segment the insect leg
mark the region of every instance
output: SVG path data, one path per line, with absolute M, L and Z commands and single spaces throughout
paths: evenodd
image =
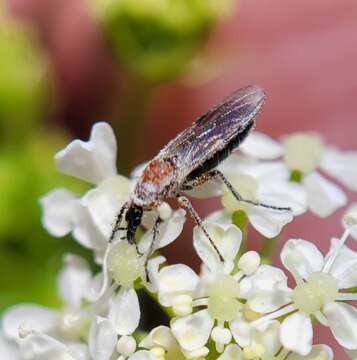
M 224 263 L 224 259 L 222 255 L 214 242 L 203 225 L 201 219 L 196 211 L 187 197 L 180 195 L 178 195 L 178 200 L 181 205 L 187 209 L 188 209 L 191 215 L 197 224 L 203 232 L 210 242 L 212 246 L 219 256 L 220 260 Z
M 152 255 L 155 250 L 157 238 L 157 236 L 159 233 L 159 226 L 162 222 L 162 218 L 158 217 L 155 222 L 153 229 L 153 237 L 148 251 L 146 257 L 145 261 L 145 265 L 146 277 L 147 281 L 149 281 L 148 271 L 147 270 L 147 266 L 150 256 Z
M 120 227 L 121 222 L 124 214 L 125 210 L 127 210 L 129 206 L 129 204 L 127 201 L 121 208 L 117 216 L 116 221 L 113 227 L 112 232 L 110 237 L 109 242 L 113 241 L 114 238 L 117 231 L 124 229 Z
M 208 180 L 213 178 L 217 178 L 221 180 L 230 191 L 235 198 L 239 201 L 251 204 L 257 206 L 271 209 L 281 211 L 287 211 L 291 212 L 293 210 L 289 207 L 281 207 L 267 204 L 242 198 L 242 197 L 224 175 L 223 173 L 216 169 L 201 175 L 190 183 L 193 186 L 198 186 L 202 184 Z

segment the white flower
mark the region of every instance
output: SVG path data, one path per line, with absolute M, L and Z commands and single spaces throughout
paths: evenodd
M 88 342 L 90 354 L 94 360 L 109 360 L 115 354 L 121 355 L 124 359 L 135 353 L 136 347 L 136 342 L 132 335 L 138 326 L 140 318 L 140 309 L 137 295 L 134 289 L 126 289 L 123 286 L 110 302 L 108 316 L 106 317 L 97 316 L 93 319 L 89 333 Z
M 357 295 L 341 291 L 341 289 L 348 289 L 357 286 L 357 254 L 344 245 L 349 233 L 347 229 L 341 239 L 333 240 L 329 253 L 324 257 L 313 243 L 299 239 L 291 239 L 285 245 L 281 253 L 281 259 L 284 265 L 293 275 L 297 283 L 296 287 L 290 291 L 286 291 L 286 278 L 284 274 L 277 275 L 277 290 L 283 288 L 285 296 L 279 296 L 278 291 L 271 293 L 265 293 L 261 303 L 250 302 L 250 306 L 257 311 L 266 308 L 273 312 L 258 320 L 257 323 L 269 319 L 277 318 L 283 315 L 290 314 L 282 321 L 280 338 L 282 346 L 303 356 L 310 354 L 312 344 L 313 332 L 311 319 L 312 315 L 324 325 L 329 326 L 337 341 L 344 347 L 350 350 L 357 350 L 357 310 L 354 306 L 340 301 L 357 300 Z M 264 274 L 256 274 L 243 280 L 246 288 L 255 288 L 257 293 L 261 291 L 259 287 L 265 288 L 264 276 L 269 278 L 269 270 Z M 286 306 L 280 308 L 285 302 Z
M 208 219 L 212 221 L 226 219 L 226 221 L 230 221 L 232 213 L 238 210 L 244 211 L 248 218 L 251 225 L 259 232 L 266 237 L 271 238 L 277 236 L 285 225 L 293 220 L 293 215 L 298 215 L 302 213 L 306 210 L 306 196 L 300 184 L 287 182 L 284 177 L 280 176 L 281 167 L 277 169 L 272 166 L 245 158 L 236 154 L 234 154 L 219 167 L 224 174 L 241 196 L 244 199 L 278 207 L 290 207 L 294 213 L 282 210 L 270 209 L 265 207 L 257 206 L 241 201 L 237 201 L 228 189 L 224 188 L 222 200 L 224 210 L 211 215 Z
M 215 343 L 217 351 L 222 352 L 232 339 L 232 331 L 224 326 L 226 321 L 230 326 L 235 321 L 241 312 L 248 312 L 249 304 L 245 304 L 239 290 L 239 281 L 246 276 L 253 274 L 259 269 L 260 261 L 259 255 L 252 251 L 245 254 L 238 260 L 237 256 L 242 238 L 242 232 L 234 225 L 221 226 L 217 224 L 205 222 L 204 225 L 225 261 L 221 262 L 219 256 L 207 237 L 198 226 L 194 230 L 194 246 L 204 265 L 200 280 L 192 270 L 184 265 L 176 265 L 165 267 L 158 272 L 157 278 L 159 301 L 166 306 L 172 306 L 175 312 L 179 317 L 173 320 L 171 324 L 172 331 L 186 356 L 189 351 L 191 356 L 198 353 L 205 352 L 205 345 L 210 336 Z M 195 307 L 207 307 L 191 314 Z M 239 270 L 234 270 L 237 265 Z
M 284 160 L 279 163 L 286 167 L 281 173 L 281 177 L 285 175 L 287 181 L 290 177 L 301 183 L 306 193 L 307 199 L 307 204 L 312 212 L 319 216 L 324 217 L 329 215 L 338 208 L 346 204 L 347 198 L 344 192 L 336 185 L 318 173 L 318 168 L 338 180 L 344 185 L 353 191 L 357 191 L 357 151 L 341 151 L 332 147 L 326 146 L 318 135 L 309 133 L 298 133 L 290 135 L 284 138 L 282 145 L 269 138 L 264 135 L 257 133 L 253 133 L 244 143 L 241 148 L 244 153 L 255 158 L 266 160 L 277 159 L 282 156 Z M 277 162 L 271 162 L 272 166 L 276 166 Z
M 157 360 L 182 360 L 186 359 L 179 345 L 170 328 L 165 326 L 158 326 L 150 331 L 150 333 L 140 342 L 139 346 L 146 349 L 149 349 L 152 354 L 154 354 Z
M 17 350 L 23 356 L 27 359 L 56 359 L 80 360 L 89 359 L 87 348 L 80 340 L 87 336 L 91 319 L 98 304 L 91 304 L 95 281 L 85 260 L 75 255 L 67 254 L 64 259 L 65 265 L 58 278 L 59 294 L 65 305 L 61 312 L 33 304 L 21 304 L 13 306 L 5 312 L 2 318 L 2 327 L 3 335 Z
M 42 224 L 53 236 L 60 237 L 70 233 L 83 246 L 94 250 L 97 262 L 101 263 L 103 259 L 117 214 L 124 203 L 129 200 L 130 194 L 140 170 L 135 169 L 131 180 L 117 173 L 116 166 L 116 156 L 117 146 L 113 131 L 108 123 L 98 123 L 93 126 L 89 141 L 74 140 L 55 156 L 56 163 L 59 169 L 66 174 L 71 175 L 92 183 L 95 187 L 89 190 L 84 196 L 80 197 L 65 189 L 55 189 L 43 196 L 40 200 L 43 210 Z M 159 215 L 163 220 L 159 227 L 159 238 L 157 242 L 157 248 L 165 246 L 175 240 L 181 232 L 185 218 L 185 211 L 181 209 L 173 213 L 168 203 L 163 203 L 157 210 L 145 214 L 143 218 L 143 225 L 152 229 L 154 217 Z M 149 231 L 144 235 L 139 249 L 144 252 L 149 248 L 152 240 L 152 231 Z

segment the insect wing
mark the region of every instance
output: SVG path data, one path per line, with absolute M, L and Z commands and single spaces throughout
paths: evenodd
M 158 157 L 175 157 L 177 165 L 180 169 L 180 173 L 183 178 L 194 170 L 206 161 L 210 159 L 218 152 L 224 149 L 228 143 L 250 126 L 251 126 L 255 116 L 264 102 L 265 95 L 262 89 L 257 86 L 249 86 L 238 90 L 231 95 L 220 104 L 210 110 L 194 122 L 191 127 L 183 131 L 174 139 L 159 153 Z

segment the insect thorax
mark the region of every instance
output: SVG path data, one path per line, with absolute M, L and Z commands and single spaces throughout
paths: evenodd
M 138 205 L 149 208 L 156 207 L 163 201 L 165 197 L 169 195 L 175 183 L 175 166 L 171 160 L 172 159 L 154 159 L 148 163 L 140 177 L 135 187 L 133 197 L 133 201 Z

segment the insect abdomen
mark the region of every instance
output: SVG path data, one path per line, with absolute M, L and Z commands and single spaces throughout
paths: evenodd
M 243 131 L 239 133 L 229 142 L 227 144 L 223 149 L 219 151 L 212 157 L 208 159 L 197 168 L 190 173 L 186 178 L 187 182 L 191 181 L 214 168 L 218 165 L 230 155 L 243 141 L 247 136 L 254 125 L 254 121 L 251 121 L 246 127 Z

